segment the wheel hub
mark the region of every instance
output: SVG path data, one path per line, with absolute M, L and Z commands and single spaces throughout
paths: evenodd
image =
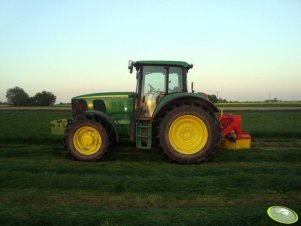
M 81 143 L 84 147 L 89 146 L 91 146 L 93 144 L 93 140 L 94 140 L 90 133 L 88 134 L 83 134 L 80 141 Z
M 78 152 L 84 155 L 90 155 L 94 154 L 98 151 L 102 144 L 102 139 L 100 133 L 93 127 L 89 126 L 85 126 L 80 128 L 75 132 L 73 139 L 73 142 L 74 146 Z
M 169 139 L 170 143 L 174 149 L 178 152 L 182 154 L 194 154 L 200 151 L 205 145 L 208 139 L 208 132 L 206 124 L 199 118 L 193 115 L 185 115 L 177 118 L 171 125 L 169 131 Z
M 190 127 L 188 126 L 190 125 L 184 125 L 186 126 L 182 129 L 181 130 L 179 134 L 179 138 L 180 137 L 185 141 L 187 141 L 192 140 L 194 135 L 192 134 L 194 134 Z

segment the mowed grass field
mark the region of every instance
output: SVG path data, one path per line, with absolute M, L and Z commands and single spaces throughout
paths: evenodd
M 301 111 L 237 111 L 232 113 L 243 115 L 243 129 L 250 132 L 254 140 L 252 149 L 238 151 L 220 150 L 207 162 L 197 165 L 180 165 L 167 162 L 160 154 L 158 150 L 140 150 L 128 143 L 114 147 L 103 161 L 90 163 L 73 161 L 64 150 L 61 138 L 51 136 L 49 120 L 70 117 L 69 111 L 17 111 L 1 110 L 0 118 L 0 225 L 281 225 L 267 218 L 266 209 L 273 205 L 283 205 L 293 209 L 301 216 Z
M 275 108 L 280 107 L 301 107 L 301 101 L 297 102 L 234 102 L 222 103 L 218 103 L 216 104 L 217 106 L 222 108 L 223 107 L 271 107 Z

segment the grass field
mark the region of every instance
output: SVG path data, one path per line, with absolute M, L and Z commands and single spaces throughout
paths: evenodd
M 180 165 L 169 163 L 155 150 L 149 151 L 136 149 L 132 144 L 125 144 L 114 147 L 102 162 L 86 163 L 71 160 L 70 156 L 64 151 L 60 137 L 50 136 L 49 121 L 70 116 L 68 111 L 9 111 L 5 110 L 0 113 L 0 225 L 280 225 L 267 218 L 266 211 L 268 207 L 274 205 L 283 205 L 292 208 L 301 216 L 301 111 L 252 111 L 234 112 L 243 115 L 243 129 L 250 132 L 254 140 L 253 149 L 245 151 L 231 151 L 219 150 L 209 161 L 199 165 Z
M 281 107 L 301 107 L 301 101 L 299 102 L 241 102 L 223 103 L 217 103 L 216 105 L 219 107 L 276 107 L 274 108 Z

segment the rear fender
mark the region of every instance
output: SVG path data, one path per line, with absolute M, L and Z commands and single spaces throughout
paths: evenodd
M 111 128 L 115 135 L 115 138 L 116 142 L 119 142 L 120 139 L 117 126 L 113 119 L 111 117 L 104 113 L 100 111 L 90 110 L 91 111 L 86 111 L 86 115 L 87 117 L 95 120 L 99 122 L 104 122 Z
M 196 93 L 173 93 L 175 94 L 170 94 L 164 97 L 163 98 L 159 103 L 156 108 L 153 114 L 154 119 L 159 117 L 169 108 L 174 105 L 179 105 L 183 103 L 194 103 L 200 106 L 206 110 L 207 111 L 212 113 L 216 113 L 219 111 L 217 107 L 212 103 L 206 99 L 202 96 Z

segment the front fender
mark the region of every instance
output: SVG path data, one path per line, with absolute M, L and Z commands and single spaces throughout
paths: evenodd
M 120 139 L 117 126 L 113 119 L 111 117 L 104 113 L 100 111 L 92 110 L 88 110 L 90 111 L 86 111 L 86 115 L 91 118 L 96 120 L 97 121 L 104 121 L 111 127 L 115 134 L 116 140 L 116 142 L 119 142 Z

